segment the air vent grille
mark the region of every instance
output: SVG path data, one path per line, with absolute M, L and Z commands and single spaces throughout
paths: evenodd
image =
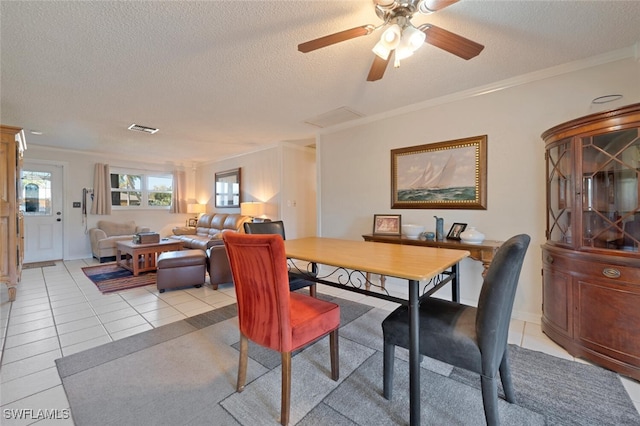
M 142 132 L 146 133 L 153 134 L 159 131 L 159 129 L 140 125 L 134 124 L 128 127 L 129 130 Z

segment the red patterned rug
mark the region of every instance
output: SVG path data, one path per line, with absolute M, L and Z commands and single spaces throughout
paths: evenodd
M 129 271 L 123 268 L 118 266 L 114 263 L 104 264 L 82 268 L 85 274 L 98 288 L 103 293 L 107 293 L 116 292 L 133 288 L 156 284 L 156 272 L 151 272 L 143 273 L 136 277 Z

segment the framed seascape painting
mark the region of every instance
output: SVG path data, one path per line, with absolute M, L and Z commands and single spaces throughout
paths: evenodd
M 487 135 L 391 150 L 391 208 L 448 209 L 477 209 L 486 210 L 487 152 Z

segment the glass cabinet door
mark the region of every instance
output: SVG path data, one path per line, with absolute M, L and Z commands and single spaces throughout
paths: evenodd
M 601 248 L 616 250 L 638 251 L 640 240 L 639 178 L 640 174 L 640 141 L 638 128 L 581 138 L 582 160 L 582 247 Z
M 547 171 L 548 179 L 547 181 L 548 207 L 547 227 L 549 234 L 546 239 L 559 243 L 572 244 L 571 211 L 573 202 L 571 186 L 572 184 L 572 167 L 571 140 L 567 138 L 548 150 L 547 165 Z

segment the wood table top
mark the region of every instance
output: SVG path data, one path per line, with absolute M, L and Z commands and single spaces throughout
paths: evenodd
M 156 243 L 135 243 L 131 240 L 117 241 L 116 244 L 123 247 L 132 248 L 140 248 L 155 247 L 159 247 L 169 245 L 175 245 L 177 244 L 182 245 L 181 241 L 173 239 L 160 239 L 160 241 Z
M 312 262 L 400 278 L 425 282 L 470 255 L 469 251 L 429 247 L 336 239 L 317 237 L 310 237 L 301 239 L 285 240 L 285 245 L 287 257 Z

